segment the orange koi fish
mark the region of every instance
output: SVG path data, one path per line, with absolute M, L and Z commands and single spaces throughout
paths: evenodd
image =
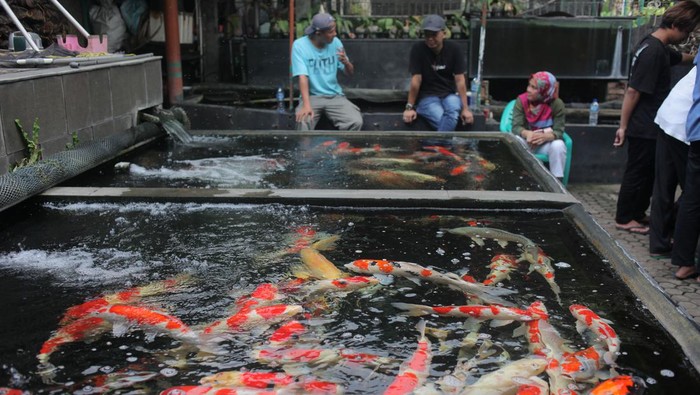
M 329 349 L 287 348 L 289 349 L 261 349 L 252 351 L 252 357 L 262 363 L 267 364 L 275 363 L 281 365 L 300 363 L 310 364 L 316 366 L 326 366 L 332 363 L 339 361 L 341 357 L 337 351 Z
M 607 351 L 603 355 L 603 360 L 608 364 L 612 365 L 616 359 L 620 349 L 620 341 L 616 333 L 610 325 L 611 322 L 602 318 L 586 307 L 582 305 L 571 305 L 569 309 L 571 313 L 577 320 L 577 329 L 579 333 L 583 333 L 586 329 L 590 329 L 593 333 L 607 345 Z
M 28 395 L 31 393 L 30 392 L 17 389 L 15 389 L 4 387 L 0 387 L 0 395 Z
M 177 387 L 172 387 L 160 392 L 160 395 L 279 395 L 281 391 L 273 390 L 258 389 L 246 388 L 226 388 L 202 386 L 175 386 Z
M 468 172 L 471 165 L 470 163 L 466 163 L 455 167 L 450 171 L 450 175 L 453 176 L 457 176 L 465 173 Z
M 589 393 L 589 395 L 628 395 L 641 393 L 641 389 L 646 387 L 642 380 L 632 376 L 625 375 L 621 375 L 602 382 L 592 389 Z
M 281 304 L 254 308 L 247 311 L 240 311 L 226 319 L 217 321 L 205 328 L 202 333 L 206 335 L 209 334 L 225 332 L 240 332 L 249 329 L 253 327 L 273 324 L 290 318 L 302 312 L 303 308 L 298 305 L 287 305 Z
M 113 304 L 130 304 L 135 303 L 146 297 L 158 295 L 167 292 L 177 292 L 191 280 L 191 275 L 187 274 L 182 274 L 169 279 L 155 282 L 142 286 L 133 288 L 117 293 L 105 295 L 100 298 L 88 301 L 79 305 L 74 306 L 68 309 L 60 321 L 59 325 L 65 325 L 75 320 L 79 319 Z
M 427 268 L 415 263 L 398 261 L 365 259 L 360 259 L 345 265 L 345 267 L 352 271 L 363 274 L 384 275 L 393 275 L 403 277 L 418 283 L 422 280 L 428 281 L 437 284 L 445 285 L 453 289 L 476 296 L 485 302 L 493 304 L 509 305 L 511 304 L 496 295 L 509 294 L 515 292 L 502 288 L 489 287 L 476 283 L 470 283 L 464 280 L 457 275 L 452 273 L 442 273 L 436 270 Z
M 235 311 L 248 311 L 255 307 L 261 307 L 269 304 L 273 302 L 285 298 L 279 291 L 278 287 L 270 283 L 264 283 L 257 286 L 255 290 L 250 295 L 239 298 L 235 303 Z
M 563 359 L 560 362 L 560 367 L 562 374 L 572 379 L 577 382 L 590 381 L 598 382 L 595 374 L 602 368 L 604 351 L 594 346 L 582 350 L 565 354 Z
M 273 386 L 288 386 L 294 383 L 294 377 L 280 372 L 252 372 L 226 371 L 202 378 L 199 384 L 215 387 L 247 387 L 263 389 Z
M 392 303 L 393 306 L 399 309 L 408 311 L 408 315 L 417 316 L 435 314 L 440 316 L 451 317 L 470 318 L 479 321 L 487 320 L 504 321 L 493 326 L 504 325 L 514 321 L 525 322 L 535 320 L 548 318 L 547 314 L 543 316 L 541 310 L 532 309 L 528 308 L 527 310 L 497 306 L 493 305 L 489 306 L 479 305 L 449 306 L 428 306 L 415 304 L 397 303 Z
M 311 227 L 307 226 L 301 226 L 295 230 L 296 238 L 294 241 L 293 245 L 286 249 L 286 253 L 291 254 L 297 253 L 304 248 L 308 248 L 316 235 L 317 232 Z
M 484 285 L 494 285 L 504 279 L 510 279 L 510 273 L 518 267 L 518 264 L 516 260 L 512 255 L 498 254 L 491 259 L 491 264 L 488 266 L 491 270 L 487 277 L 483 282 Z
M 391 395 L 410 394 L 417 388 L 423 384 L 429 373 L 430 365 L 432 357 L 430 341 L 425 336 L 425 321 L 421 320 L 417 326 L 420 336 L 416 350 L 410 359 L 406 361 L 400 366 L 399 373 L 392 383 L 388 386 L 384 393 L 386 395 Z
M 306 331 L 306 327 L 298 321 L 294 320 L 285 324 L 280 327 L 270 336 L 269 340 L 271 345 L 282 345 L 287 343 L 293 340 L 295 336 L 301 335 Z
M 112 326 L 106 320 L 98 317 L 85 317 L 77 320 L 57 330 L 54 335 L 43 344 L 37 357 L 41 364 L 47 364 L 51 354 L 59 347 L 65 344 L 85 340 L 91 337 L 107 332 Z
M 513 381 L 520 383 L 520 386 L 518 387 L 516 395 L 549 395 L 549 384 L 545 381 L 536 376 L 525 379 L 517 380 L 514 377 Z
M 464 162 L 464 158 L 461 157 L 450 150 L 442 146 L 423 146 L 423 150 L 432 151 L 438 153 L 443 156 L 454 160 L 460 162 Z
M 340 356 L 345 360 L 349 362 L 369 364 L 387 364 L 390 360 L 389 358 L 380 356 L 375 354 L 363 353 L 359 353 L 351 351 L 343 348 L 340 352 Z
M 179 319 L 173 316 L 142 307 L 126 305 L 112 305 L 92 314 L 95 317 L 101 318 L 112 323 L 121 323 L 126 322 L 131 325 L 135 325 L 145 330 L 166 334 L 186 344 L 193 345 L 199 345 L 199 339 L 198 335 Z
M 311 248 L 305 248 L 300 251 L 300 255 L 303 266 L 294 268 L 294 275 L 299 278 L 306 279 L 310 278 L 323 279 L 337 279 L 347 277 L 347 275 L 341 271 L 330 261 L 321 254 L 318 250 Z

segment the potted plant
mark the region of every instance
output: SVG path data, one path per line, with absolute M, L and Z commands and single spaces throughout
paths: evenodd
M 381 31 L 385 33 L 388 38 L 397 38 L 399 30 L 402 27 L 399 21 L 393 18 L 381 18 L 377 20 L 377 25 Z

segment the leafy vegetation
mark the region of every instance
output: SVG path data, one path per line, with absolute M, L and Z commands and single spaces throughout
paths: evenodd
M 39 134 L 40 128 L 39 123 L 39 119 L 35 118 L 33 125 L 31 138 L 22 126 L 19 119 L 15 119 L 15 124 L 18 130 L 21 134 L 26 144 L 29 151 L 29 156 L 24 158 L 15 164 L 11 170 L 12 171 L 22 167 L 36 163 L 43 158 L 42 149 L 39 143 Z

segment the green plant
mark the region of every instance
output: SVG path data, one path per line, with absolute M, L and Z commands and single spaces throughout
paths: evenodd
M 69 149 L 74 149 L 79 143 L 79 139 L 78 135 L 76 131 L 75 131 L 71 133 L 71 142 L 66 144 L 66 149 L 71 150 Z
M 353 34 L 354 29 L 352 21 L 348 19 L 343 18 L 340 14 L 333 14 L 336 21 L 336 27 L 338 35 L 344 38 L 349 37 Z
M 12 171 L 22 167 L 36 163 L 42 159 L 42 149 L 39 143 L 39 132 L 40 130 L 38 118 L 34 120 L 32 134 L 31 138 L 22 126 L 19 119 L 15 119 L 15 124 L 19 132 L 21 133 L 29 151 L 29 156 L 22 159 L 12 168 Z
M 289 21 L 282 19 L 277 19 L 272 21 L 271 30 L 272 35 L 279 37 L 286 37 L 289 33 Z
M 406 20 L 408 28 L 408 32 L 407 34 L 409 38 L 417 38 L 420 36 L 422 19 L 421 16 L 412 16 Z

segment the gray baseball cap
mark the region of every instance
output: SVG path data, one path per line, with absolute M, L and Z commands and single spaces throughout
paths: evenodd
M 314 15 L 312 19 L 311 23 L 305 30 L 305 34 L 309 35 L 315 32 L 329 29 L 335 20 L 331 14 L 325 13 L 319 13 Z
M 422 24 L 422 30 L 435 31 L 435 32 L 444 30 L 446 26 L 444 19 L 438 15 L 432 14 L 424 17 Z

